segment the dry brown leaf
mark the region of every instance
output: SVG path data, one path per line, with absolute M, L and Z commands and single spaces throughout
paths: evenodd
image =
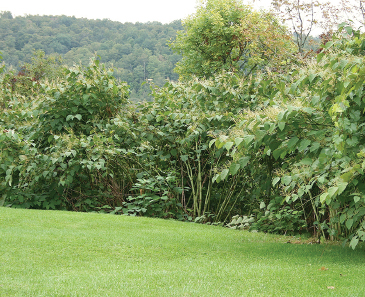
M 323 266 L 318 270 L 326 271 L 324 270 L 328 270 L 329 269 Z
M 333 286 L 328 286 L 327 289 L 335 289 L 335 287 Z

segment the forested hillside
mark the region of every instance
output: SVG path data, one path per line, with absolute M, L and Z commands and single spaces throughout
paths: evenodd
M 0 17 L 0 47 L 5 64 L 17 68 L 22 64 L 29 62 L 35 50 L 43 50 L 47 55 L 58 54 L 62 56 L 66 64 L 70 66 L 81 61 L 82 65 L 87 65 L 96 52 L 105 64 L 115 68 L 115 76 L 128 83 L 131 89 L 131 99 L 146 99 L 149 92 L 149 85 L 141 86 L 142 82 L 150 78 L 158 85 L 162 85 L 166 79 L 176 80 L 178 75 L 173 72 L 176 62 L 180 60 L 180 56 L 172 52 L 167 45 L 167 41 L 175 38 L 177 30 L 182 30 L 181 21 L 176 21 L 166 25 L 158 22 L 148 23 L 121 23 L 108 20 L 93 20 L 63 16 L 35 16 L 29 15 L 22 17 L 13 17 L 10 12 L 1 12 Z

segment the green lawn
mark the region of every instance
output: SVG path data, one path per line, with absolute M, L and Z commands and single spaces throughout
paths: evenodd
M 339 246 L 331 245 L 286 244 L 286 238 L 258 233 L 231 230 L 218 227 L 164 220 L 99 214 L 0 208 L 0 296 L 365 296 L 365 249 L 353 250 Z

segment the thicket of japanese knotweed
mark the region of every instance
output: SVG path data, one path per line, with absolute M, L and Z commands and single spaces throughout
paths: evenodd
M 254 180 L 257 176 L 264 175 L 270 179 L 270 184 L 260 184 L 267 189 L 261 192 L 260 203 L 261 211 L 257 218 L 257 228 L 261 227 L 260 222 L 270 223 L 276 226 L 276 230 L 285 229 L 278 221 L 291 216 L 295 220 L 300 216 L 306 222 L 301 227 L 321 236 L 333 239 L 341 239 L 351 240 L 350 245 L 354 248 L 360 240 L 365 241 L 365 190 L 364 179 L 365 157 L 365 119 L 364 115 L 365 103 L 364 83 L 365 69 L 365 36 L 343 25 L 339 32 L 305 68 L 292 72 L 290 78 L 282 76 L 275 77 L 267 86 L 266 94 L 272 94 L 260 110 L 243 112 L 239 117 L 236 126 L 227 137 L 217 139 L 215 143 L 217 147 L 227 147 L 234 160 L 231 166 L 237 169 L 233 173 L 243 171 Z M 228 174 L 223 172 L 214 177 L 219 181 Z

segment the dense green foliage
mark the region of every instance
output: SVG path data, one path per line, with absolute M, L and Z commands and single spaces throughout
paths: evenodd
M 289 218 L 294 223 L 301 218 L 307 223 L 302 226 L 293 226 L 291 230 L 299 230 L 306 227 L 319 236 L 334 238 L 350 238 L 353 249 L 360 240 L 365 240 L 365 209 L 363 173 L 364 144 L 363 140 L 364 102 L 364 36 L 342 23 L 339 33 L 333 37 L 333 41 L 327 43 L 317 59 L 301 69 L 294 69 L 288 76 L 276 75 L 262 82 L 270 93 L 258 95 L 267 97 L 266 105 L 258 111 L 247 110 L 239 117 L 237 126 L 233 128 L 228 139 L 217 139 L 216 144 L 218 148 L 223 146 L 227 148 L 235 159 L 244 158 L 248 160 L 249 168 L 236 161 L 231 164 L 244 171 L 247 176 L 253 178 L 266 172 L 269 184 L 260 186 L 256 183 L 255 188 L 267 188 L 257 202 L 266 213 L 257 216 L 258 220 L 252 227 L 267 228 L 272 231 L 287 231 L 289 225 L 284 221 Z M 225 179 L 227 173 L 223 171 L 215 177 L 218 181 Z M 269 226 L 270 220 L 276 228 L 272 230 Z
M 148 86 L 141 86 L 141 83 L 147 79 L 152 79 L 155 84 L 162 86 L 166 79 L 176 80 L 177 76 L 173 71 L 174 67 L 180 56 L 171 52 L 167 45 L 168 40 L 175 38 L 176 31 L 181 29 L 181 21 L 176 21 L 166 25 L 157 22 L 147 23 L 121 23 L 108 20 L 92 20 L 63 16 L 35 16 L 29 15 L 22 17 L 18 16 L 13 18 L 10 12 L 1 12 L 0 17 L 0 49 L 7 67 L 11 65 L 15 68 L 29 62 L 35 50 L 42 50 L 48 55 L 54 54 L 61 55 L 65 63 L 70 66 L 80 62 L 85 66 L 89 65 L 90 59 L 96 53 L 101 56 L 104 63 L 115 68 L 114 76 L 130 84 L 132 99 L 146 100 L 149 92 Z
M 218 0 L 201 1 L 196 13 L 183 20 L 184 31 L 179 31 L 176 39 L 171 45 L 172 49 L 183 56 L 182 60 L 177 64 L 176 70 L 179 74 L 180 78 L 189 79 L 193 76 L 209 78 L 224 70 L 233 72 L 237 71 L 248 75 L 258 68 L 262 69 L 268 66 L 277 68 L 294 53 L 294 47 L 291 42 L 291 38 L 284 26 L 280 25 L 277 19 L 267 12 L 257 12 L 245 5 L 239 0 L 222 1 Z

